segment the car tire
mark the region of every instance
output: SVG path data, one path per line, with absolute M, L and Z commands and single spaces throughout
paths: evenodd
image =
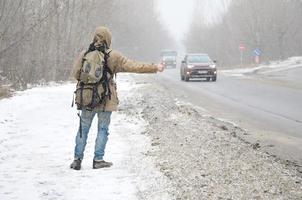
M 181 76 L 181 80 L 183 81 L 184 80 L 184 76 L 182 74 Z
M 212 77 L 212 81 L 215 82 L 216 82 L 217 78 L 217 76 L 213 76 L 215 77 Z
M 206 81 L 209 82 L 210 80 L 210 78 L 206 78 Z
M 190 78 L 188 77 L 190 76 L 185 76 L 184 79 L 187 83 L 188 82 Z

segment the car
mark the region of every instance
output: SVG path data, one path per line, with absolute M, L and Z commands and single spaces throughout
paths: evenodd
M 216 65 L 217 61 L 211 59 L 208 54 L 205 54 L 198 53 L 194 54 L 186 54 L 184 59 L 181 64 L 180 71 L 181 80 L 188 81 L 193 78 L 204 78 L 208 81 L 213 80 L 211 81 L 216 81 L 217 79 L 217 72 Z
M 161 62 L 168 68 L 176 68 L 177 62 L 177 52 L 172 50 L 163 50 L 161 53 Z

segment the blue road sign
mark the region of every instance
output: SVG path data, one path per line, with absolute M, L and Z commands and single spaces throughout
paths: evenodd
M 262 53 L 261 49 L 257 48 L 253 51 L 256 56 L 260 56 Z

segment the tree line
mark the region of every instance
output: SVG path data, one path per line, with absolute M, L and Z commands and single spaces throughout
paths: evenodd
M 125 1 L 115 0 L 54 0 L 50 1 L 42 0 L 0 0 L 0 75 L 10 81 L 16 89 L 26 89 L 28 83 L 35 84 L 51 81 L 68 80 L 74 58 L 80 51 L 87 48 L 92 39 L 95 28 L 100 25 L 109 27 L 113 35 L 113 47 L 118 50 L 135 59 L 150 61 L 157 61 L 160 49 L 170 46 L 172 42 L 168 35 L 166 30 L 160 24 L 153 0 L 129 0 Z
M 285 59 L 292 56 L 302 56 L 302 29 L 302 1 L 298 0 L 233 0 L 226 6 L 225 11 L 217 20 L 210 22 L 206 21 L 204 16 L 196 15 L 186 38 L 185 43 L 188 51 L 195 52 L 205 52 L 210 54 L 214 58 L 218 60 L 221 66 L 240 65 L 240 58 L 239 45 L 242 44 L 245 48 L 243 60 L 244 64 L 253 64 L 255 55 L 252 51 L 258 48 L 262 51 L 261 60 L 263 62 L 272 60 Z M 197 9 L 195 13 L 201 13 Z

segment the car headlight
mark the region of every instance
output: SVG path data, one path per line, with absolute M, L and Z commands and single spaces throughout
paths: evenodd
M 212 68 L 216 68 L 216 65 L 215 64 L 211 64 L 210 67 Z
M 187 65 L 188 68 L 193 68 L 195 66 L 193 65 Z

